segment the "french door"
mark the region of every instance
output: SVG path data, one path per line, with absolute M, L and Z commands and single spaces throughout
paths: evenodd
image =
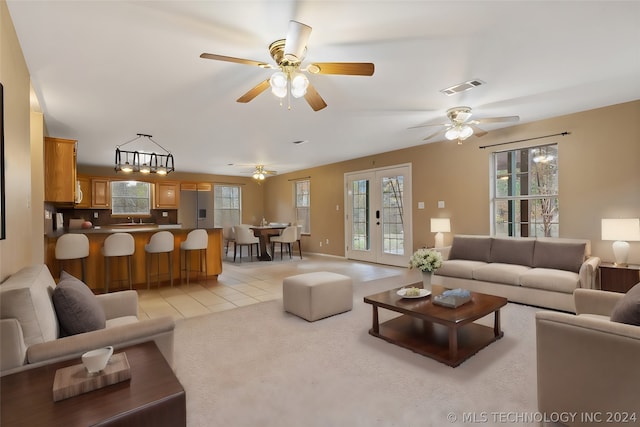
M 351 259 L 398 266 L 407 266 L 412 249 L 411 192 L 411 164 L 350 173 L 345 174 L 345 236 L 346 258 Z

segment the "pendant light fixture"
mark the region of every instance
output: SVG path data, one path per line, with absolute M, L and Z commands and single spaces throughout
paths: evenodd
M 174 170 L 174 159 L 172 154 L 152 139 L 152 135 L 138 133 L 136 137 L 116 147 L 115 156 L 115 169 L 117 172 L 150 174 L 155 173 L 159 175 L 166 175 Z M 125 145 L 132 143 L 141 139 L 145 138 L 163 151 L 165 153 L 159 153 L 140 150 L 130 151 L 120 149 Z

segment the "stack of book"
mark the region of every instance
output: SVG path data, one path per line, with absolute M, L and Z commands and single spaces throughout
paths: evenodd
M 470 301 L 471 299 L 471 295 L 470 291 L 463 289 L 459 288 L 451 290 L 444 291 L 441 295 L 433 296 L 433 303 L 439 305 L 451 308 L 455 308 L 460 306 Z

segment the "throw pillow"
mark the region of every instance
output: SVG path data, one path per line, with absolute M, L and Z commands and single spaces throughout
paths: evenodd
M 58 320 L 62 331 L 61 335 L 73 335 L 92 331 L 105 328 L 106 322 L 106 317 L 102 307 L 93 293 L 85 283 L 71 275 L 63 271 L 60 276 L 61 280 L 57 285 L 53 292 L 52 298 Z
M 497 263 L 513 264 L 517 265 L 530 266 L 532 265 L 535 240 L 528 238 L 494 238 L 491 247 L 490 262 Z
M 585 257 L 585 249 L 586 243 L 571 243 L 543 241 L 537 240 L 534 247 L 533 263 L 533 267 L 564 270 L 579 273 L 581 267 Z
M 633 287 L 617 302 L 612 311 L 610 320 L 616 322 L 640 326 L 640 282 Z
M 453 239 L 452 245 L 449 256 L 449 259 L 457 259 L 489 262 L 492 239 L 487 236 L 470 236 L 456 235 Z

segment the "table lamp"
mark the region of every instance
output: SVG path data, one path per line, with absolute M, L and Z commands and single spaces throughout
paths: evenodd
M 450 232 L 450 218 L 430 218 L 430 224 L 431 232 L 436 232 L 435 239 L 435 247 L 439 248 L 444 246 L 443 241 L 443 232 Z
M 601 219 L 601 236 L 602 240 L 613 240 L 614 242 L 612 246 L 614 254 L 615 262 L 615 266 L 627 266 L 629 247 L 628 241 L 640 241 L 640 219 L 635 218 L 629 219 Z

